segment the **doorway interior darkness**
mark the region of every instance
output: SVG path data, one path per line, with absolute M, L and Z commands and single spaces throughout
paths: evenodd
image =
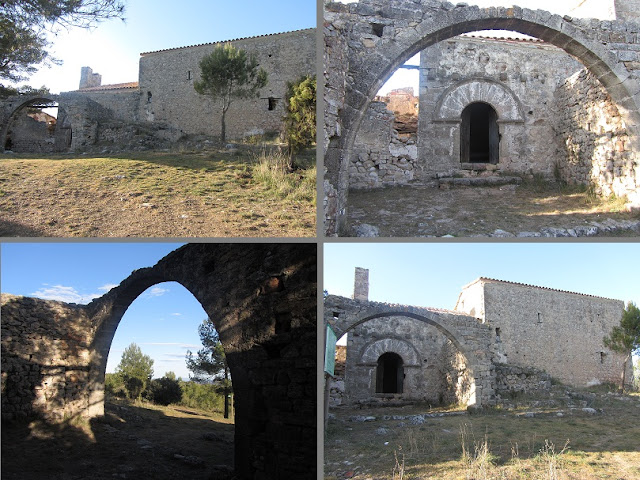
M 398 354 L 391 352 L 386 352 L 379 357 L 376 373 L 376 393 L 403 393 L 403 388 L 404 371 L 402 358 Z
M 497 164 L 499 159 L 499 146 L 500 138 L 497 121 L 497 114 L 494 108 L 489 104 L 482 102 L 475 102 L 468 105 L 462 112 L 461 137 L 461 163 L 486 163 Z

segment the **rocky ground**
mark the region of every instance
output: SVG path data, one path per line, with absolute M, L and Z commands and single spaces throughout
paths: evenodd
M 407 405 L 399 407 L 361 408 L 335 407 L 331 409 L 325 439 L 325 455 L 324 476 L 325 480 L 359 479 L 363 480 L 428 479 L 547 479 L 580 480 L 640 478 L 640 398 L 638 394 L 622 395 L 601 389 L 594 391 L 578 391 L 556 384 L 549 394 L 536 396 L 521 394 L 505 400 L 501 406 L 484 410 L 468 411 L 461 407 L 431 409 L 426 405 Z
M 525 182 L 521 185 L 470 186 L 440 185 L 414 185 L 391 187 L 367 191 L 350 191 L 348 199 L 349 231 L 351 236 L 410 237 L 497 237 L 501 238 L 626 236 L 640 236 L 640 214 L 626 211 L 624 200 L 605 200 L 591 195 L 583 189 L 566 187 L 545 183 L 534 184 Z

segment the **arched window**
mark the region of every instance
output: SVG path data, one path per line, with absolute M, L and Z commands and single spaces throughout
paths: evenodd
M 402 358 L 398 354 L 391 352 L 387 352 L 380 356 L 377 363 L 376 380 L 376 393 L 402 393 L 403 389 L 404 371 Z
M 461 163 L 486 163 L 497 164 L 499 160 L 499 146 L 500 138 L 497 121 L 498 118 L 495 109 L 489 104 L 482 102 L 475 102 L 468 105 L 462 112 L 461 137 Z

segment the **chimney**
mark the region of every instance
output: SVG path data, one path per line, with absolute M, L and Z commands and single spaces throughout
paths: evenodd
M 368 277 L 369 273 L 369 270 L 364 268 L 356 267 L 355 269 L 355 273 L 354 292 L 353 297 L 355 300 L 359 300 L 368 301 L 369 281 Z

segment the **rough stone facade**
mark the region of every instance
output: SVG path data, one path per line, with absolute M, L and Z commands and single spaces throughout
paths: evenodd
M 162 148 L 186 135 L 220 136 L 221 107 L 206 96 L 198 95 L 192 83 L 200 77 L 199 61 L 217 46 L 229 43 L 254 55 L 268 76 L 267 84 L 260 92 L 260 99 L 234 100 L 226 115 L 227 139 L 231 140 L 253 135 L 280 133 L 284 114 L 284 100 L 287 82 L 294 82 L 304 75 L 313 75 L 316 71 L 316 43 L 315 28 L 296 31 L 165 50 L 141 54 L 138 82 L 101 86 L 101 76 L 87 67 L 83 67 L 79 90 L 46 97 L 50 101 L 57 102 L 61 109 L 69 114 L 66 128 L 72 131 L 71 145 L 58 145 L 57 150 L 82 150 L 107 147 L 140 149 L 152 146 Z M 31 104 L 32 98 L 16 97 L 4 101 L 0 113 L 0 131 L 3 141 L 0 147 L 4 147 L 10 125 L 21 110 Z
M 604 88 L 617 108 L 630 141 L 631 163 L 638 164 L 640 115 L 638 111 L 640 96 L 637 74 L 640 70 L 637 13 L 617 20 L 580 19 L 517 7 L 500 7 L 482 8 L 433 0 L 405 1 L 361 0 L 351 4 L 325 3 L 325 137 L 326 195 L 335 195 L 335 206 L 329 201 L 325 229 L 328 235 L 345 233 L 349 176 L 362 153 L 357 139 L 361 126 L 365 124 L 369 106 L 389 75 L 415 54 L 427 49 L 433 54 L 432 61 L 444 61 L 442 69 L 428 60 L 429 55 L 424 55 L 422 69 L 421 103 L 418 150 L 430 156 L 425 160 L 418 154 L 418 168 L 404 178 L 397 175 L 396 180 L 421 179 L 426 175 L 450 173 L 464 156 L 460 149 L 460 114 L 465 105 L 459 105 L 459 100 L 491 105 L 497 115 L 499 146 L 499 160 L 488 162 L 487 168 L 553 174 L 555 165 L 547 159 L 547 153 L 562 153 L 562 137 L 554 136 L 553 107 L 555 86 L 576 71 L 567 71 L 566 65 L 577 66 L 571 59 L 563 66 L 549 47 L 536 43 L 513 42 L 514 60 L 494 45 L 477 40 L 449 40 L 463 33 L 489 29 L 511 30 L 538 38 L 572 56 L 586 67 Z M 635 202 L 639 187 L 634 168 L 622 182 L 631 201 Z M 620 1 L 606 6 L 608 10 L 633 11 L 631 4 Z M 542 59 L 538 63 L 522 61 L 529 51 L 531 59 Z M 554 141 L 540 143 L 548 132 Z M 423 90 L 434 86 L 433 97 Z M 547 49 L 552 60 L 546 65 Z M 461 63 L 467 57 L 469 68 Z M 606 194 L 608 188 L 603 185 L 601 191 Z M 384 183 L 368 181 L 376 186 Z M 431 125 L 426 121 L 432 115 Z
M 574 387 L 584 387 L 600 383 L 619 381 L 624 357 L 604 347 L 602 340 L 620 320 L 624 304 L 620 301 L 527 285 L 481 278 L 464 287 L 454 311 L 384 304 L 369 301 L 361 295 L 364 270 L 360 269 L 360 279 L 356 284 L 360 291 L 358 298 L 350 299 L 330 295 L 325 298 L 325 321 L 331 324 L 338 337 L 347 334 L 346 367 L 339 399 L 341 404 L 378 403 L 404 401 L 419 401 L 433 404 L 456 403 L 471 405 L 492 405 L 520 393 L 549 390 L 552 377 Z M 395 383 L 389 390 L 380 382 L 389 370 Z M 627 378 L 633 378 L 628 364 Z
M 556 92 L 556 102 L 558 106 L 558 112 L 556 128 L 563 142 L 563 154 L 557 159 L 557 167 L 560 178 L 569 183 L 592 184 L 597 194 L 627 196 L 634 201 L 640 192 L 636 187 L 637 179 L 640 179 L 640 163 L 636 161 L 631 138 L 617 107 L 600 83 L 588 71 L 583 69 L 566 80 Z
M 479 317 L 487 325 L 493 327 L 499 362 L 543 370 L 559 380 L 572 386 L 583 387 L 596 382 L 619 382 L 624 357 L 605 348 L 601 339 L 610 333 L 612 327 L 619 324 L 624 306 L 622 301 L 484 278 L 480 278 L 463 288 L 455 309 Z
M 2 420 L 20 419 L 35 415 L 54 421 L 77 416 L 93 417 L 104 414 L 104 380 L 108 353 L 118 324 L 130 304 L 149 287 L 165 281 L 177 281 L 191 292 L 214 322 L 227 356 L 235 394 L 235 470 L 239 478 L 315 478 L 316 452 L 316 331 L 317 268 L 315 244 L 189 244 L 173 252 L 152 267 L 136 270 L 117 287 L 87 305 L 74 305 L 2 294 L 1 310 L 2 334 Z

